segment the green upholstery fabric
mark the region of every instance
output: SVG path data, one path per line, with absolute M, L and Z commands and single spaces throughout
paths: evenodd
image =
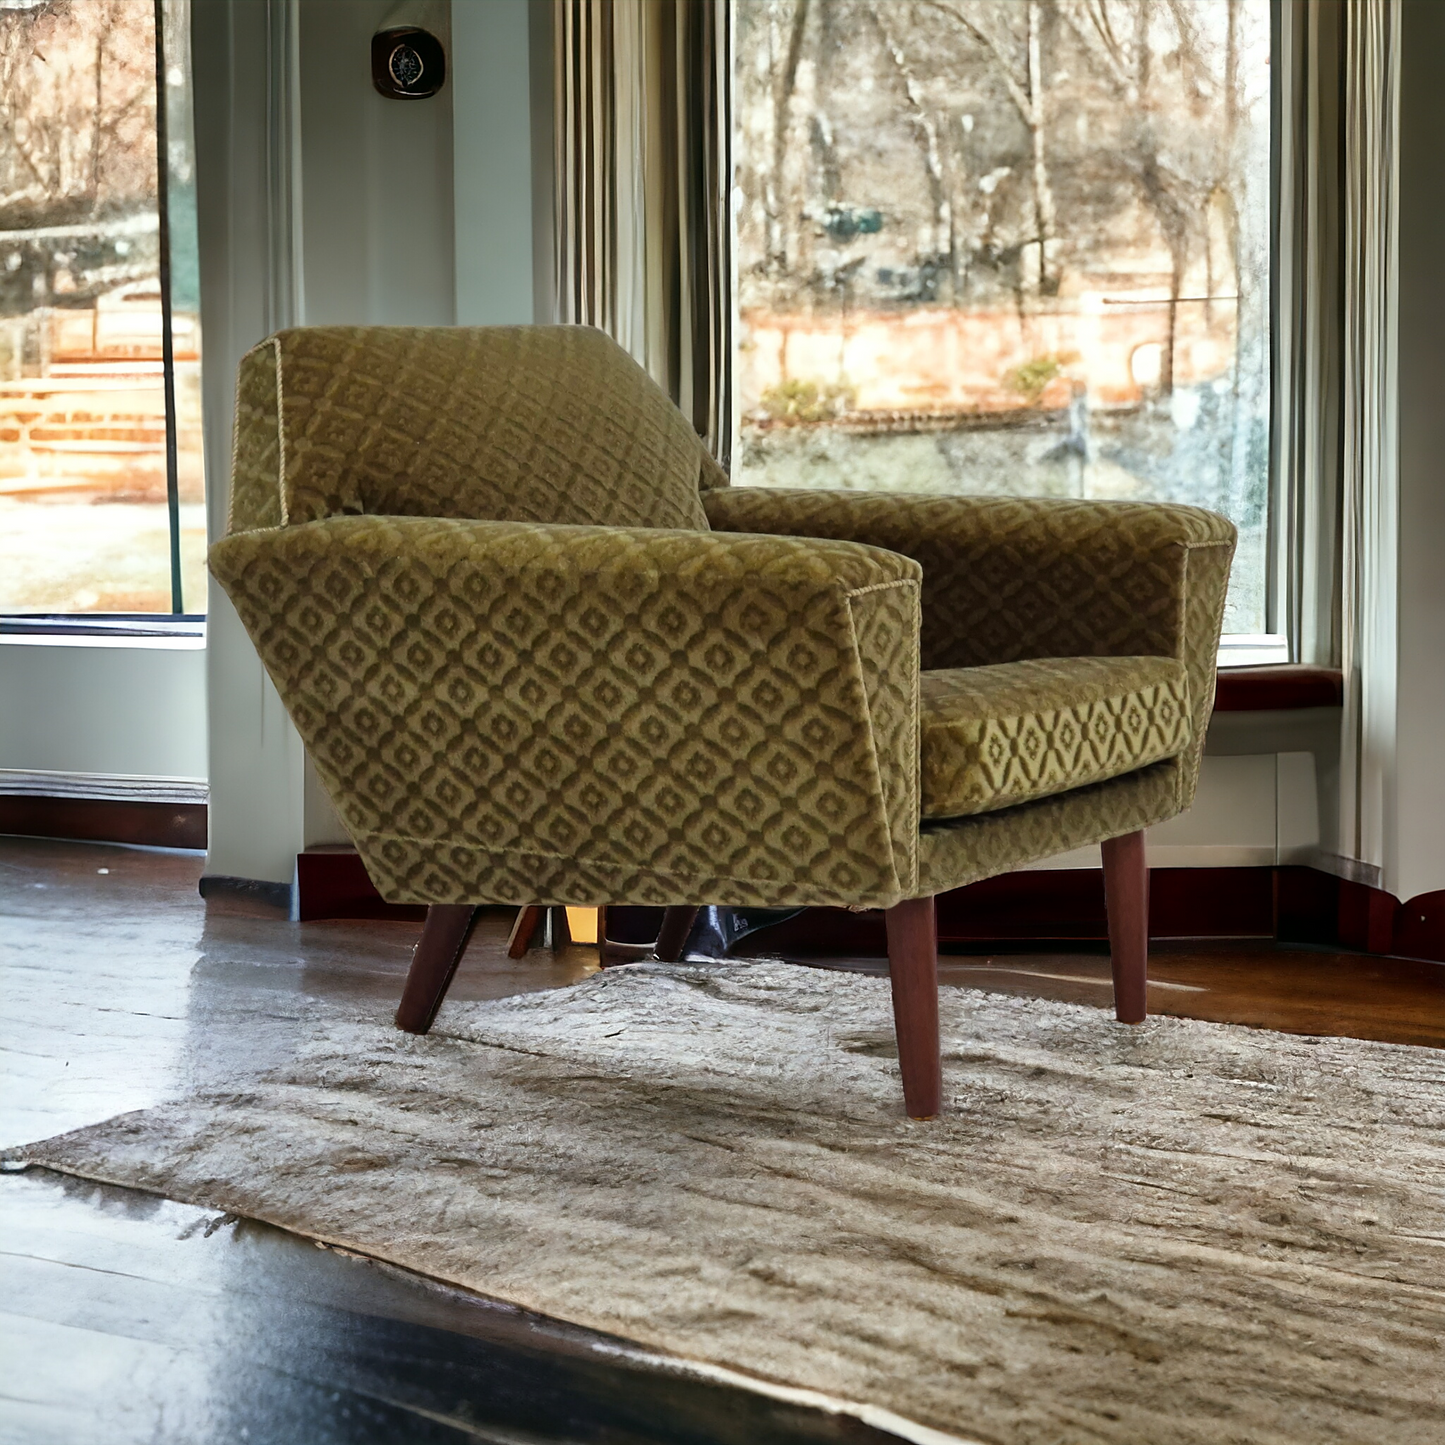
M 1178 812 L 1191 804 L 1214 695 L 1216 656 L 1236 529 L 1227 519 L 1202 509 L 1172 504 L 745 488 L 707 493 L 704 500 L 713 528 L 859 540 L 913 557 L 923 568 L 921 666 L 925 671 L 1065 656 L 1164 656 L 1181 660 L 1188 677 L 1193 750 L 1180 755 Z
M 1214 693 L 1216 656 L 1235 537 L 1234 524 L 1214 513 L 1181 505 L 732 487 L 704 495 L 714 530 L 773 531 L 825 538 L 849 537 L 911 556 L 923 566 L 921 664 L 927 671 L 1065 656 L 1169 657 L 1183 664 L 1188 684 L 1190 740 L 1178 756 L 1108 780 L 998 811 L 924 822 L 919 844 L 917 896 L 941 892 L 1165 821 L 1188 808 L 1193 800 Z
M 993 811 L 1096 782 L 1178 755 L 1190 742 L 1188 684 L 1183 665 L 1175 659 L 1151 657 L 1043 659 L 921 674 L 921 813 L 928 820 Z
M 239 375 L 231 534 L 212 548 L 210 565 L 236 606 L 382 896 L 397 902 L 832 904 L 887 906 L 1159 821 L 1189 805 L 1212 700 L 1213 667 L 1234 533 L 1224 520 L 1188 507 L 731 489 L 674 407 L 612 341 L 582 328 L 443 329 L 322 328 L 280 334 L 249 354 Z M 924 799 L 958 799 L 990 810 L 922 820 Z M 1069 761 L 1060 718 L 1074 719 L 1092 741 Z M 1030 729 L 1048 738 L 1052 761 L 1024 767 Z M 1017 744 L 1007 767 L 988 762 L 994 738 Z M 1068 792 L 1036 796 L 1067 777 Z
M 716 902 L 808 902 L 817 897 L 895 898 L 912 886 L 917 834 L 916 694 L 919 568 L 903 557 L 857 544 L 671 530 L 360 517 L 233 535 L 212 548 L 211 564 L 236 606 L 377 886 L 387 898 L 421 901 L 667 902 L 695 895 Z M 880 737 L 890 750 L 883 768 L 875 751 Z
M 336 515 L 407 515 L 592 524 L 707 528 L 699 497 L 699 480 L 716 481 L 719 469 L 679 411 L 638 365 L 602 333 L 585 327 L 420 328 L 328 327 L 281 331 L 243 358 L 239 382 L 230 530 L 313 521 Z

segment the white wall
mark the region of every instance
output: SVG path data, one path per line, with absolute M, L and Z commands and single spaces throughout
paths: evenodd
M 63 640 L 11 637 L 0 640 L 0 770 L 200 779 L 207 777 L 205 652 L 195 645 L 81 638 Z
M 456 268 L 456 321 L 462 325 L 514 324 L 534 321 L 532 99 L 529 66 L 529 0 L 457 0 L 452 11 L 452 108 L 454 119 L 454 225 Z
M 299 260 L 292 244 L 292 179 L 296 169 L 295 14 L 288 3 L 258 4 L 251 0 L 192 0 L 192 24 L 203 340 L 203 392 L 210 536 L 224 535 L 227 515 L 234 377 L 241 354 L 271 331 L 298 320 Z M 225 594 L 210 583 L 207 670 L 211 796 L 207 873 L 288 882 L 299 841 L 304 835 L 304 759 L 300 743 Z
M 453 242 L 452 119 L 459 67 L 454 53 L 449 58 L 447 83 L 435 98 L 399 101 L 380 96 L 371 81 L 370 37 L 396 7 L 396 0 L 302 0 L 299 10 L 299 62 L 304 324 L 452 325 L 457 318 Z M 488 0 L 473 10 L 506 14 L 510 6 Z

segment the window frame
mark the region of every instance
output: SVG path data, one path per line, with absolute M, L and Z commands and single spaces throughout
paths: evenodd
M 1286 523 L 1290 494 L 1296 484 L 1282 450 L 1283 412 L 1294 404 L 1285 389 L 1279 327 L 1298 311 L 1287 277 L 1281 275 L 1284 187 L 1295 179 L 1282 154 L 1289 103 L 1295 91 L 1281 58 L 1296 64 L 1284 41 L 1301 23 L 1294 13 L 1301 0 L 1270 0 L 1269 283 L 1266 305 L 1270 331 L 1266 367 L 1270 382 L 1265 517 L 1265 633 L 1222 633 L 1217 666 L 1226 669 L 1303 662 L 1297 628 L 1288 624 L 1299 608 L 1292 582 L 1300 570 L 1288 555 L 1291 532 Z M 730 102 L 727 117 L 729 165 L 734 201 L 728 208 L 730 228 L 732 334 L 730 340 L 730 366 L 736 368 L 738 291 L 736 259 L 738 255 L 736 185 L 737 131 Z M 741 410 L 735 377 L 731 389 L 730 456 L 738 456 Z M 727 32 L 727 74 L 735 74 L 734 19 L 730 19 Z
M 207 614 L 185 611 L 181 574 L 178 435 L 175 378 L 173 300 L 171 262 L 168 61 L 166 53 L 165 0 L 152 0 L 154 31 L 154 81 L 156 105 L 156 147 L 157 211 L 159 236 L 158 275 L 162 316 L 162 383 L 165 401 L 165 449 L 170 611 L 149 613 L 39 613 L 0 612 L 0 645 L 26 637 L 49 638 L 57 641 L 68 638 L 108 638 L 122 644 L 155 645 L 164 638 L 205 642 Z

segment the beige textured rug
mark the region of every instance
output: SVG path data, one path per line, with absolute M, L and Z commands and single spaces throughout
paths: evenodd
M 429 1039 L 349 1020 L 323 1024 L 295 1064 L 236 1094 L 191 1097 L 18 1151 L 36 1163 L 254 1217 L 667 1351 L 887 1409 L 969 1439 L 1027 1445 L 1315 1442 L 1445 1442 L 1445 1052 L 1159 1018 L 1130 1030 L 1096 1009 L 945 989 L 947 1118 L 924 1126 L 902 1118 L 884 980 L 764 963 L 621 968 L 566 990 L 448 1008 Z

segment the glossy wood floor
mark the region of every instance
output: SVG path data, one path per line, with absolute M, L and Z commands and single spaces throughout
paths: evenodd
M 1155 940 L 1150 948 L 1148 1002 L 1149 1013 L 1260 1027 L 1304 1035 L 1354 1037 L 1445 1048 L 1445 964 L 1260 942 L 1203 940 L 1183 942 Z M 1111 1009 L 1112 983 L 1107 951 L 1082 944 L 1067 953 L 946 954 L 940 958 L 940 981 L 1002 993 L 1048 998 Z M 822 959 L 798 957 L 798 962 L 884 974 L 888 970 L 882 959 Z
M 0 1435 L 2 1445 L 172 1445 L 470 1441 L 685 1442 L 880 1441 L 895 1438 L 855 1421 L 682 1373 L 639 1351 L 257 1225 L 133 1193 L 33 1171 L 0 1179 Z M 287 1059 L 317 1012 L 343 1008 L 384 1022 L 394 1009 L 418 927 L 394 923 L 289 923 L 264 909 L 202 904 L 196 892 L 200 856 L 0 838 L 0 946 L 4 960 L 0 1144 L 19 1144 L 153 1103 L 179 1088 L 233 1083 Z M 1155 946 L 1151 1010 L 1313 1033 L 1336 1033 L 1445 1047 L 1445 966 L 1264 946 Z M 1108 1006 L 1108 959 L 1087 951 L 945 958 L 944 981 Z M 591 947 L 505 959 L 509 912 L 484 916 L 452 991 L 473 999 L 566 985 L 597 967 Z M 881 960 L 809 959 L 815 965 L 883 971 Z

